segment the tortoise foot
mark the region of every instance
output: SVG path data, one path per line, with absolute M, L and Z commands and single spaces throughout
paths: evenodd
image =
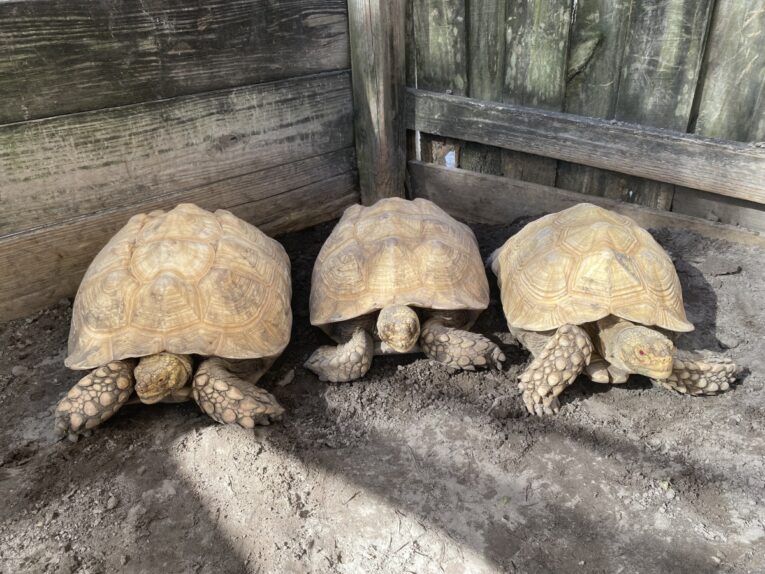
M 557 413 L 559 409 L 558 396 L 568 386 L 573 383 L 589 362 L 593 351 L 593 346 L 586 332 L 576 325 L 562 325 L 519 378 L 519 386 L 525 406 L 530 413 L 538 416 Z
M 124 361 L 114 361 L 93 371 L 80 380 L 57 405 L 55 413 L 55 429 L 59 436 L 68 436 L 70 440 L 75 441 L 82 435 L 88 436 L 91 430 L 114 415 L 128 400 L 133 391 L 134 381 L 132 365 Z
M 218 358 L 212 358 L 205 361 L 199 366 L 192 385 L 192 396 L 206 414 L 218 422 L 228 424 L 237 424 L 245 428 L 252 429 L 256 424 L 268 425 L 273 421 L 281 420 L 284 410 L 270 393 L 240 378 L 229 371 L 227 362 Z
M 485 367 L 501 369 L 505 356 L 497 345 L 481 334 L 445 326 L 438 319 L 426 321 L 422 329 L 420 340 L 420 347 L 426 356 L 443 364 L 452 369 L 474 370 L 478 367 Z
M 675 358 L 672 372 L 669 378 L 660 380 L 654 378 L 654 382 L 670 390 L 691 395 L 711 395 L 726 391 L 736 379 L 737 375 L 736 365 L 729 359 L 718 355 L 682 352 L 678 352 Z
M 374 353 L 374 342 L 370 334 L 362 329 L 357 329 L 348 342 L 337 346 L 322 346 L 311 355 L 303 366 L 316 374 L 321 381 L 342 382 L 348 382 L 362 377 L 370 369 Z

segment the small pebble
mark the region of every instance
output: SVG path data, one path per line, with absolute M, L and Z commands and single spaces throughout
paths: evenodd
M 117 507 L 119 502 L 117 498 L 113 495 L 110 495 L 107 501 L 106 506 L 107 510 L 112 510 Z
M 13 367 L 12 366 L 11 372 L 14 377 L 20 377 L 26 375 L 28 371 L 27 367 L 26 367 L 22 365 L 17 365 Z
M 291 369 L 276 383 L 278 387 L 283 387 L 288 385 L 292 383 L 294 379 L 295 375 L 295 370 Z

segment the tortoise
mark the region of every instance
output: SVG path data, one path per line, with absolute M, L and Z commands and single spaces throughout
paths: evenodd
M 341 382 L 357 379 L 369 371 L 374 354 L 421 352 L 453 369 L 473 370 L 478 367 L 500 367 L 505 357 L 495 344 L 482 335 L 468 331 L 489 301 L 489 287 L 476 239 L 469 227 L 457 221 L 430 201 L 422 199 L 385 198 L 368 207 L 355 205 L 348 208 L 321 249 L 313 269 L 310 300 L 310 320 L 339 344 L 319 347 L 304 365 L 322 380 Z
M 283 410 L 274 397 L 254 384 L 288 344 L 292 320 L 291 309 L 290 261 L 282 245 L 224 209 L 212 213 L 192 204 L 181 204 L 167 212 L 159 210 L 133 216 L 93 259 L 78 289 L 74 304 L 65 365 L 73 370 L 93 369 L 60 400 L 55 413 L 57 433 L 75 440 L 114 415 L 134 394 L 141 403 L 176 402 L 193 398 L 207 415 L 220 423 L 237 423 L 246 429 L 281 417 Z
M 727 390 L 736 377 L 736 366 L 725 357 L 678 351 L 672 342 L 676 334 L 691 331 L 695 327 L 686 319 L 680 283 L 671 259 L 651 235 L 629 218 L 587 203 L 581 203 L 560 212 L 545 216 L 527 225 L 490 256 L 489 261 L 500 285 L 503 308 L 510 330 L 517 340 L 532 353 L 534 359 L 520 377 L 519 384 L 527 410 L 536 415 L 556 413 L 559 409 L 557 396 L 583 372 L 595 383 L 625 383 L 630 374 L 640 374 L 667 388 L 692 395 L 713 394 Z

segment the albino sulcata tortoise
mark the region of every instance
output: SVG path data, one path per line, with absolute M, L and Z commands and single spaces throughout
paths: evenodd
M 310 308 L 311 323 L 321 328 L 340 345 L 319 347 L 306 362 L 306 366 L 324 380 L 336 382 L 356 379 L 368 372 L 374 354 L 416 352 L 420 350 L 429 357 L 454 368 L 469 370 L 486 366 L 500 367 L 504 356 L 496 345 L 481 335 L 467 331 L 489 302 L 489 287 L 475 237 L 467 226 L 456 221 L 429 200 L 382 199 L 370 207 L 355 205 L 348 208 L 322 248 L 313 269 Z
M 192 204 L 182 204 L 168 212 L 158 211 L 134 216 L 103 248 L 88 268 L 75 298 L 66 366 L 73 369 L 94 369 L 70 390 L 56 408 L 56 431 L 75 439 L 109 418 L 135 394 L 142 403 L 151 404 L 161 401 L 178 402 L 192 397 L 209 416 L 221 423 L 236 423 L 247 428 L 280 417 L 284 411 L 269 393 L 253 385 L 288 344 L 292 320 L 290 304 L 291 291 L 289 258 L 281 245 L 251 225 L 223 210 L 211 213 Z
M 693 354 L 676 350 L 670 338 L 673 334 L 694 330 L 686 318 L 680 284 L 671 259 L 651 235 L 628 218 L 590 204 L 582 203 L 530 223 L 491 256 L 490 263 L 501 289 L 503 307 L 511 332 L 534 355 L 534 360 L 521 376 L 519 385 L 527 409 L 533 414 L 558 412 L 557 396 L 583 372 L 597 383 L 624 383 L 630 374 L 641 374 L 668 388 L 693 395 L 712 394 L 726 390 L 735 379 L 735 364 L 719 356 Z

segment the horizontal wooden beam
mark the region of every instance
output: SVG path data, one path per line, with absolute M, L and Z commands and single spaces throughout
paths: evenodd
M 85 0 L 0 0 L 0 124 L 129 104 L 328 71 L 349 68 L 347 0 L 151 0 L 123 0 L 116 2 Z
M 410 129 L 437 135 L 482 143 L 638 176 L 765 204 L 765 147 L 745 143 L 719 140 L 642 126 L 493 102 L 489 102 L 409 88 L 407 100 L 407 124 Z
M 109 210 L 63 223 L 0 239 L 0 267 L 3 271 L 3 279 L 0 283 L 0 322 L 29 314 L 75 292 L 86 269 L 92 259 L 114 233 L 133 215 L 157 209 L 168 209 L 180 202 L 192 202 L 210 210 L 224 208 L 260 227 L 264 232 L 275 235 L 298 229 L 337 217 L 346 206 L 359 201 L 358 187 L 353 147 L 348 147 L 341 150 L 235 177 L 206 184 L 186 191 L 153 198 L 141 204 Z
M 707 237 L 726 240 L 765 248 L 765 236 L 731 226 L 714 223 L 688 216 L 639 206 L 601 197 L 582 194 L 528 182 L 414 161 L 409 161 L 408 168 L 414 196 L 430 199 L 456 217 L 469 222 L 496 223 L 509 223 L 520 217 L 540 215 L 558 211 L 582 202 L 589 202 L 628 216 L 644 228 L 678 228 L 693 231 Z
M 353 145 L 351 74 L 341 72 L 310 76 L 154 102 L 0 126 L 0 235 L 41 227 L 85 215 L 145 202 L 158 195 L 165 195 L 336 150 Z

